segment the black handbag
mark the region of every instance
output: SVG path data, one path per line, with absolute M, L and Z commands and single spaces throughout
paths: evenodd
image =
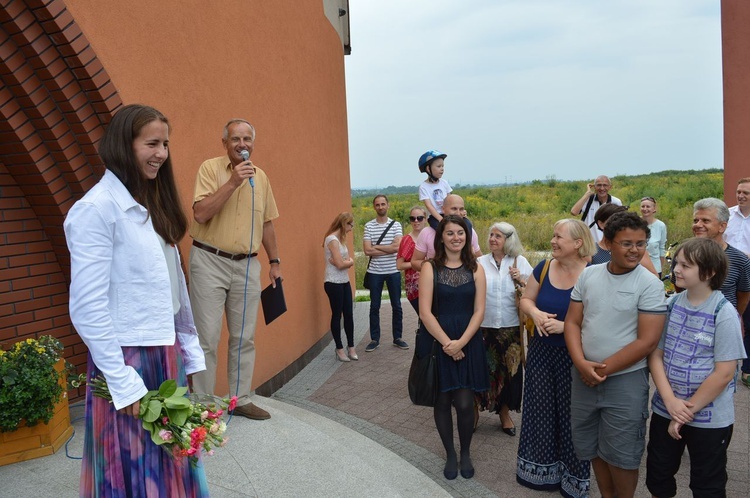
M 408 379 L 408 390 L 411 401 L 416 405 L 434 407 L 438 389 L 438 376 L 437 357 L 440 352 L 439 344 L 421 322 L 416 336 L 415 351 L 410 367 Z M 433 272 L 434 280 L 432 306 L 432 313 L 437 317 L 437 272 L 433 263 Z
M 371 262 L 371 258 L 368 258 L 368 263 L 366 272 L 363 278 L 363 288 L 370 290 L 371 285 L 370 278 L 371 280 L 371 275 L 368 270 Z M 386 228 L 380 236 L 375 245 L 379 245 L 389 230 L 395 222 L 393 219 L 390 224 Z

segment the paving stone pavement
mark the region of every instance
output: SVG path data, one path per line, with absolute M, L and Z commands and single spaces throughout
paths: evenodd
M 289 383 L 276 393 L 274 397 L 330 418 L 374 440 L 403 458 L 430 477 L 454 497 L 495 496 L 533 497 L 548 494 L 530 490 L 516 483 L 515 472 L 518 437 L 510 437 L 501 432 L 498 416 L 483 411 L 472 442 L 472 457 L 476 471 L 475 477 L 469 481 L 460 477 L 453 481 L 446 481 L 442 475 L 444 452 L 435 428 L 431 408 L 413 406 L 408 397 L 406 381 L 413 350 L 404 351 L 391 345 L 391 316 L 389 303 L 385 299 L 381 309 L 382 334 L 380 347 L 370 354 L 363 351 L 369 340 L 369 302 L 355 303 L 355 342 L 360 360 L 344 364 L 335 360 L 333 342 L 309 365 Z M 729 452 L 727 493 L 729 497 L 746 497 L 750 488 L 750 443 L 748 438 L 750 390 L 740 386 L 735 397 L 736 421 Z M 404 339 L 413 346 L 418 317 L 405 299 L 401 304 L 404 312 Z M 678 497 L 692 496 L 688 487 L 689 457 L 686 451 L 678 478 Z M 650 496 L 645 486 L 645 458 L 644 454 L 636 496 Z M 520 433 L 521 413 L 510 413 Z M 600 496 L 592 472 L 592 496 Z

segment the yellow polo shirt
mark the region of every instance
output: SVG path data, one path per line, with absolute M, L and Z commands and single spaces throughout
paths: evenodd
M 196 240 L 230 253 L 243 254 L 258 252 L 262 244 L 264 222 L 276 219 L 279 215 L 268 177 L 261 169 L 254 165 L 256 171 L 254 179 L 255 185 L 254 190 L 247 181 L 235 190 L 219 212 L 202 225 L 193 219 L 190 230 L 190 236 Z M 205 161 L 200 167 L 197 175 L 194 196 L 194 204 L 211 195 L 230 179 L 232 172 L 232 165 L 227 155 Z M 250 246 L 250 234 L 253 217 L 249 216 L 253 205 L 254 195 L 254 221 L 252 246 Z

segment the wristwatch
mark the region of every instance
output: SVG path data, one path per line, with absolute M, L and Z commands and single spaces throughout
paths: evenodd
M 269 259 L 269 264 L 280 264 L 280 260 L 279 258 Z

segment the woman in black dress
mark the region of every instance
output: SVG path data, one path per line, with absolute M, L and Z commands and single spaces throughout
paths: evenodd
M 471 234 L 463 218 L 449 214 L 440 221 L 435 238 L 435 258 L 431 264 L 422 265 L 419 284 L 420 294 L 419 307 L 421 320 L 428 331 L 442 347 L 437 361 L 439 390 L 434 409 L 434 417 L 437 429 L 446 452 L 445 477 L 450 480 L 456 479 L 459 469 L 464 478 L 470 478 L 475 474 L 470 455 L 470 447 L 474 424 L 473 409 L 475 393 L 489 390 L 488 368 L 481 335 L 477 333 L 484 316 L 486 287 L 484 270 L 477 262 L 472 252 L 470 240 Z M 453 440 L 453 426 L 451 406 L 455 407 L 460 445 L 460 466 Z M 433 292 L 436 292 L 437 316 L 433 315 L 431 308 Z M 433 280 L 436 271 L 436 288 Z

